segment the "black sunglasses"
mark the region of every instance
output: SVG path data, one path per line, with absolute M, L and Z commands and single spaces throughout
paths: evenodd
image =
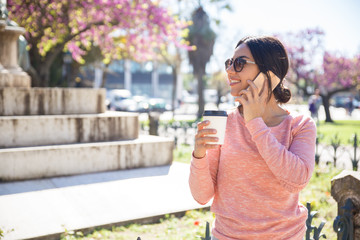
M 256 64 L 255 62 L 247 60 L 241 57 L 239 57 L 234 60 L 232 58 L 225 61 L 225 70 L 228 69 L 233 63 L 234 70 L 237 72 L 241 72 L 243 69 L 245 64 L 247 63 Z

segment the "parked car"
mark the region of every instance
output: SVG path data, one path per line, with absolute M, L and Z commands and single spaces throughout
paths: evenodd
M 218 93 L 216 89 L 204 89 L 203 94 L 205 103 L 217 103 L 218 99 Z M 191 94 L 185 90 L 183 90 L 182 95 L 182 101 L 185 103 L 197 103 L 198 101 L 198 95 L 196 94 Z
M 331 104 L 336 107 L 341 107 L 345 108 L 346 107 L 346 103 L 349 101 L 349 97 L 347 96 L 336 96 L 331 99 Z
M 204 97 L 205 103 L 217 103 L 218 99 L 218 93 L 216 89 L 204 89 Z
M 117 111 L 137 111 L 137 103 L 132 97 L 132 95 L 130 91 L 125 89 L 113 89 L 115 90 L 110 90 L 107 94 L 108 101 L 109 103 L 109 109 Z
M 193 104 L 197 103 L 198 99 L 197 95 L 193 94 L 190 94 L 188 91 L 184 90 L 182 92 L 182 99 L 181 99 L 183 103 L 188 103 Z
M 171 110 L 171 105 L 166 103 L 166 101 L 164 99 L 160 98 L 150 98 L 149 101 L 149 110 L 152 111 L 156 111 L 160 112 L 169 111 Z
M 137 110 L 135 111 L 140 112 L 148 112 L 149 110 L 149 99 L 147 97 L 143 96 L 133 96 L 133 99 L 136 101 L 137 105 Z
M 355 108 L 359 108 L 360 106 L 360 101 L 359 101 L 354 97 L 353 97 L 350 95 L 344 95 L 346 96 L 340 95 L 336 95 L 338 96 L 334 96 L 331 100 L 331 104 L 336 107 L 338 107 L 347 108 L 350 101 L 352 101 L 353 107 Z

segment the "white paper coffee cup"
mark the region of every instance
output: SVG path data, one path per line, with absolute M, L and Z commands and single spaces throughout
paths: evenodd
M 226 111 L 214 110 L 205 110 L 203 116 L 203 121 L 207 120 L 211 123 L 205 128 L 212 129 L 216 129 L 218 133 L 214 134 L 208 136 L 216 137 L 219 139 L 218 142 L 208 142 L 208 144 L 223 144 L 224 142 L 225 134 L 227 119 L 227 113 Z

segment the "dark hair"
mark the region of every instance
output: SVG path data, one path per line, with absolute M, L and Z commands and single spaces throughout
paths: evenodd
M 283 81 L 288 71 L 289 67 L 289 62 L 287 53 L 283 45 L 277 38 L 269 36 L 262 36 L 260 37 L 246 37 L 242 39 L 237 43 L 236 48 L 243 43 L 246 44 L 249 48 L 253 57 L 261 72 L 266 74 L 269 86 L 269 96 L 271 96 L 271 81 L 268 72 L 270 69 L 273 73 L 280 78 L 280 83 L 273 91 L 275 97 L 277 101 L 281 103 L 285 103 L 289 101 L 291 97 L 291 91 L 283 85 Z

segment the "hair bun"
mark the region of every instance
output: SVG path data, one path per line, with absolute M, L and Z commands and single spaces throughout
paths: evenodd
M 291 98 L 291 91 L 282 84 L 284 83 L 280 83 L 274 90 L 273 92 L 275 97 L 278 102 L 283 103 L 287 103 Z

